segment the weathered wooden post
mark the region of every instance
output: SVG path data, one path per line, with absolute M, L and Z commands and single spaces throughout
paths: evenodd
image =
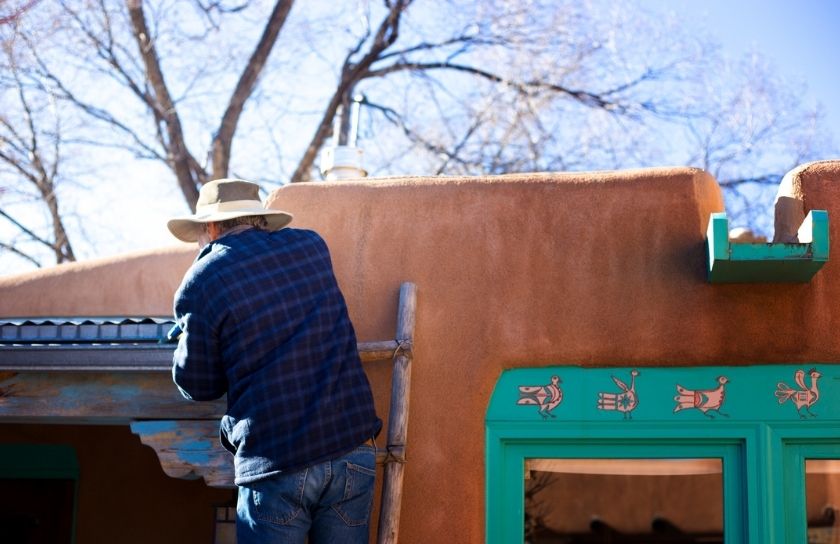
M 397 348 L 394 352 L 391 403 L 389 415 L 382 495 L 377 538 L 378 544 L 392 544 L 397 542 L 403 483 L 409 404 L 410 379 L 415 322 L 416 294 L 416 286 L 412 283 L 402 283 L 400 291 L 400 295 L 396 336 Z

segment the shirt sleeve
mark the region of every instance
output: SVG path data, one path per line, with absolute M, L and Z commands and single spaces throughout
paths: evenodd
M 228 386 L 224 366 L 222 362 L 220 339 L 220 327 L 223 317 L 213 310 L 207 297 L 203 296 L 200 282 L 188 282 L 179 290 L 175 300 L 175 318 L 182 331 L 173 359 L 173 380 L 185 398 L 197 401 L 215 400 L 223 396 L 227 391 Z

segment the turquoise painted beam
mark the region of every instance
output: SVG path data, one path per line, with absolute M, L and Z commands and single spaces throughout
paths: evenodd
M 829 259 L 829 227 L 828 212 L 821 210 L 811 210 L 799 230 L 799 243 L 742 244 L 730 242 L 728 220 L 725 213 L 715 213 L 711 214 L 707 232 L 706 244 L 707 254 L 707 278 L 710 283 L 808 283 Z
M 748 422 L 786 422 L 805 425 L 825 420 L 840 421 L 840 364 L 805 363 L 795 365 L 787 364 L 744 366 L 601 368 L 575 367 L 547 367 L 505 370 L 496 385 L 486 417 L 487 422 L 519 422 L 538 423 L 547 428 L 555 425 L 609 423 L 626 423 L 627 437 L 634 436 L 638 430 L 633 424 L 655 422 L 682 425 L 694 424 L 723 426 Z
M 197 403 L 184 399 L 173 384 L 170 374 L 151 372 L 118 373 L 112 372 L 57 372 L 0 372 L 0 419 L 7 422 L 12 421 L 47 423 L 98 423 L 125 424 L 136 419 L 212 419 L 216 421 L 224 414 L 226 405 L 224 398 L 215 402 Z

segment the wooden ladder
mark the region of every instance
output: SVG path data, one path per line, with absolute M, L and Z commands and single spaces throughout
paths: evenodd
M 360 356 L 364 362 L 377 361 L 391 359 L 393 363 L 391 393 L 387 432 L 384 450 L 377 452 L 377 463 L 384 465 L 384 479 L 382 487 L 377 537 L 376 544 L 392 544 L 397 542 L 398 538 L 406 448 L 411 367 L 415 324 L 416 296 L 416 286 L 412 283 L 406 282 L 401 285 L 399 299 L 396 334 L 396 338 L 392 341 L 359 343 Z

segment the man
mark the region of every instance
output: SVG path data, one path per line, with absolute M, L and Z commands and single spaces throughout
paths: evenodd
M 237 544 L 262 543 L 312 543 L 367 543 L 375 470 L 375 448 L 372 441 L 383 425 L 374 410 L 370 388 L 359 358 L 354 330 L 335 278 L 326 243 L 313 231 L 285 228 L 293 216 L 283 211 L 265 209 L 259 198 L 257 185 L 243 180 L 220 179 L 202 186 L 194 215 L 169 220 L 168 226 L 173 235 L 185 242 L 199 242 L 200 251 L 174 297 L 175 321 L 182 331 L 174 356 L 173 379 L 185 397 L 196 401 L 217 399 L 227 393 L 227 410 L 220 424 L 221 444 L 234 455 L 235 482 L 239 488 L 237 512 Z

